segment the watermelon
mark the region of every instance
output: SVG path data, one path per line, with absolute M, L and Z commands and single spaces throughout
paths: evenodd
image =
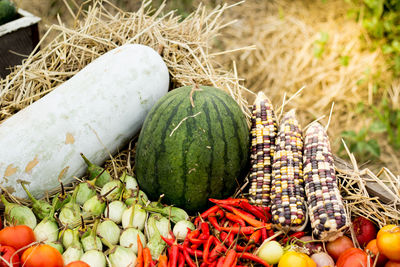
M 220 89 L 203 86 L 194 89 L 190 86 L 172 90 L 155 104 L 147 116 L 139 136 L 137 144 L 135 163 L 136 174 L 140 187 L 152 199 L 157 199 L 163 193 L 165 203 L 183 208 L 190 213 L 198 212 L 207 207 L 208 198 L 224 198 L 232 195 L 238 187 L 248 169 L 249 149 L 249 130 L 245 116 L 239 106 L 232 97 Z
M 0 25 L 4 24 L 14 19 L 17 13 L 15 6 L 13 3 L 7 0 L 0 0 Z

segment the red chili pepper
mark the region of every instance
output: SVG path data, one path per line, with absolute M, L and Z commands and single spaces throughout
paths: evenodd
M 200 230 L 198 229 L 196 229 L 187 234 L 187 236 L 190 240 L 190 238 L 195 238 L 199 237 L 200 233 Z
M 214 239 L 215 237 L 211 235 L 207 241 L 204 246 L 203 255 L 203 261 L 207 263 L 208 264 L 210 264 L 210 261 L 209 263 L 208 258 L 210 251 L 211 246 L 214 242 Z
M 224 211 L 220 209 L 221 210 L 218 210 L 215 214 L 217 218 L 222 219 L 224 216 L 225 218 L 225 212 Z
M 206 240 L 208 239 L 210 235 L 210 231 L 209 226 L 207 222 L 203 222 L 200 224 L 201 234 L 199 238 L 200 239 Z
M 213 250 L 211 252 L 209 258 L 209 262 L 214 262 L 218 257 L 220 255 L 226 251 L 227 251 L 227 248 L 221 243 L 217 243 Z
M 194 239 L 189 239 L 189 240 L 191 244 L 200 245 L 204 244 L 206 241 L 207 240 L 197 239 L 196 239 L 192 238 Z
M 233 212 L 233 211 L 235 208 L 231 206 L 227 205 L 225 205 L 221 204 L 220 207 L 228 211 Z M 250 218 L 254 219 L 255 220 L 256 220 L 256 216 L 253 215 L 242 210 L 239 211 L 241 211 Z
M 229 198 L 221 200 L 209 198 L 211 199 L 208 200 L 216 204 L 221 204 L 233 206 L 238 206 L 243 202 L 248 202 L 248 200 L 246 199 L 241 199 Z
M 170 267 L 176 267 L 178 263 L 179 249 L 178 245 L 176 244 L 175 244 L 171 246 L 171 256 L 169 260 L 170 262 Z
M 221 227 L 219 228 L 223 231 L 231 232 L 232 234 L 236 234 L 240 232 L 241 234 L 248 235 L 252 234 L 255 231 L 254 227 L 250 226 L 245 226 L 247 227 Z
M 260 229 L 261 231 L 261 239 L 262 243 L 266 238 L 267 240 L 268 236 L 266 228 L 262 228 Z
M 152 263 L 152 259 L 150 249 L 147 247 L 146 246 L 143 250 L 144 266 L 145 267 L 149 267 Z
M 256 231 L 252 234 L 251 235 L 249 239 L 249 244 L 255 244 L 259 243 L 261 238 L 262 232 L 261 230 L 266 228 L 262 228 L 262 229 Z
M 185 263 L 185 259 L 183 253 L 181 252 L 179 252 L 178 261 L 178 267 L 184 267 Z
M 216 267 L 217 265 L 217 261 L 213 261 L 215 262 L 211 262 L 213 263 L 208 266 L 210 267 Z
M 238 216 L 234 214 L 228 212 L 226 213 L 225 214 L 226 218 L 231 221 L 238 223 L 240 226 L 245 227 L 246 225 L 245 221 Z
M 267 262 L 255 255 L 247 252 L 244 252 L 239 255 L 239 259 L 242 258 L 240 259 L 245 259 L 253 261 L 263 265 L 263 266 L 270 267 L 270 266 Z
M 296 232 L 288 236 L 281 241 L 284 243 L 285 243 L 290 239 L 296 238 L 298 239 L 304 236 L 305 234 L 305 232 L 299 231 L 301 232 Z
M 161 267 L 169 267 L 168 261 L 168 257 L 165 255 L 160 255 L 158 259 L 158 265 L 156 266 Z
M 187 248 L 189 241 L 186 237 L 183 244 L 183 252 L 185 259 L 186 263 L 191 267 L 197 267 L 196 265 L 191 258 L 188 251 L 188 246 Z
M 255 216 L 256 216 L 256 218 L 260 219 L 265 222 L 267 222 L 267 218 L 265 214 L 264 215 L 264 211 L 261 207 L 260 210 L 258 207 L 254 206 L 247 202 L 241 202 L 240 206 L 242 209 L 247 211 Z
M 245 251 L 247 252 L 252 250 L 254 246 L 253 245 L 249 245 L 245 246 L 236 245 L 236 251 L 241 252 Z
M 200 214 L 200 218 L 204 219 L 208 217 L 209 215 L 209 214 L 217 212 L 220 209 L 219 206 L 216 205 L 212 207 Z
M 208 219 L 211 224 L 217 231 L 221 231 L 221 228 L 218 223 L 215 214 L 213 215 L 215 216 L 209 216 Z
M 237 252 L 236 254 L 235 250 L 231 249 L 232 250 L 228 250 L 225 260 L 222 266 L 223 267 L 231 267 L 236 265 L 237 261 Z
M 170 239 L 163 237 L 165 236 L 160 235 L 163 240 L 168 246 L 172 247 L 174 244 L 175 240 L 174 239 Z M 178 245 L 179 247 L 179 244 Z
M 191 256 L 196 256 L 194 257 L 201 258 L 203 256 L 203 252 L 199 250 L 194 250 L 188 247 L 186 249 Z
M 143 267 L 144 262 L 143 253 L 143 247 L 139 234 L 137 236 L 137 243 L 138 249 L 136 265 L 138 267 Z
M 225 259 L 227 257 L 223 256 L 219 258 L 217 262 L 217 266 L 216 264 L 217 267 L 222 267 Z
M 268 237 L 270 237 L 274 235 L 275 234 L 273 230 L 274 229 L 268 229 L 267 231 Z M 274 239 L 275 241 L 275 238 Z
M 248 213 L 245 212 L 235 208 L 232 208 L 233 213 L 238 216 L 245 221 L 251 225 L 255 227 L 264 227 L 266 226 L 270 228 L 270 224 L 267 224 L 261 221 L 259 221 L 248 216 Z

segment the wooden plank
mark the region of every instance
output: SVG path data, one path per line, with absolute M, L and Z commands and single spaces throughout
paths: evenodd
M 371 197 L 372 196 L 377 196 L 382 203 L 388 204 L 393 203 L 393 198 L 391 198 L 391 196 L 389 192 L 388 192 L 380 185 L 376 182 L 368 181 L 366 183 L 366 188 Z M 337 170 L 340 170 L 344 172 L 352 172 L 353 170 L 351 164 L 337 157 L 334 158 L 334 163 Z M 368 178 L 365 174 L 364 176 L 361 176 L 361 178 L 369 179 Z M 400 207 L 400 203 L 398 206 Z M 395 193 L 394 191 L 391 192 Z
M 4 77 L 10 73 L 10 67 L 21 64 L 23 59 L 27 57 L 31 53 L 38 43 L 39 41 L 38 21 L 41 19 L 25 11 L 20 9 L 18 11 L 20 18 L 0 26 L 0 78 Z

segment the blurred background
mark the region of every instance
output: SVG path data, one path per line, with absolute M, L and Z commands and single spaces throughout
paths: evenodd
M 320 118 L 325 125 L 329 123 L 328 132 L 331 138 L 334 153 L 346 159 L 347 155 L 342 140 L 355 155 L 360 166 L 367 166 L 375 171 L 386 165 L 395 173 L 400 173 L 400 102 L 400 5 L 400 1 L 392 0 L 315 0 L 311 1 L 291 0 L 264 1 L 248 0 L 230 9 L 222 15 L 229 25 L 213 42 L 212 50 L 220 51 L 252 46 L 252 48 L 228 54 L 220 54 L 218 60 L 228 69 L 232 69 L 235 63 L 239 77 L 245 78 L 244 85 L 254 92 L 263 90 L 278 107 L 301 88 L 306 87 L 284 108 L 296 107 L 304 127 L 311 121 Z M 85 1 L 57 0 L 15 0 L 16 5 L 43 19 L 38 26 L 42 37 L 51 24 L 61 23 L 72 26 L 74 19 L 69 10 L 76 10 Z M 167 0 L 165 11 L 174 10 L 184 18 L 201 4 L 210 9 L 227 1 Z M 125 11 L 134 11 L 141 5 L 141 1 L 117 0 L 108 0 Z M 155 0 L 151 3 L 156 9 L 163 1 Z M 229 4 L 238 3 L 229 0 Z M 253 96 L 249 95 L 250 104 Z

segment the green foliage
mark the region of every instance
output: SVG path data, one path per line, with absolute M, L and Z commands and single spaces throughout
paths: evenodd
M 355 154 L 356 158 L 362 161 L 370 160 L 372 159 L 376 159 L 380 157 L 380 148 L 377 140 L 370 138 L 371 128 L 363 127 L 359 132 L 351 131 L 344 131 L 341 133 L 341 137 L 345 142 L 350 151 Z M 342 143 L 339 150 L 339 154 L 343 157 L 347 157 L 347 153 L 344 147 L 343 143 Z
M 371 125 L 372 130 L 376 133 L 386 133 L 390 144 L 396 149 L 400 148 L 400 109 L 394 109 L 390 107 L 389 102 L 387 98 L 383 98 L 380 106 L 376 107 L 372 107 L 374 114 L 376 118 L 374 122 Z
M 373 39 L 375 47 L 381 47 L 383 52 L 385 53 L 395 74 L 400 74 L 400 1 L 396 0 L 350 0 L 357 7 L 351 12 L 357 16 L 357 20 L 361 20 L 363 26 L 367 31 L 371 38 Z
M 321 32 L 320 34 L 320 38 L 314 42 L 314 56 L 317 58 L 321 58 L 321 57 L 325 50 L 325 47 L 329 39 L 329 34 L 325 32 Z

